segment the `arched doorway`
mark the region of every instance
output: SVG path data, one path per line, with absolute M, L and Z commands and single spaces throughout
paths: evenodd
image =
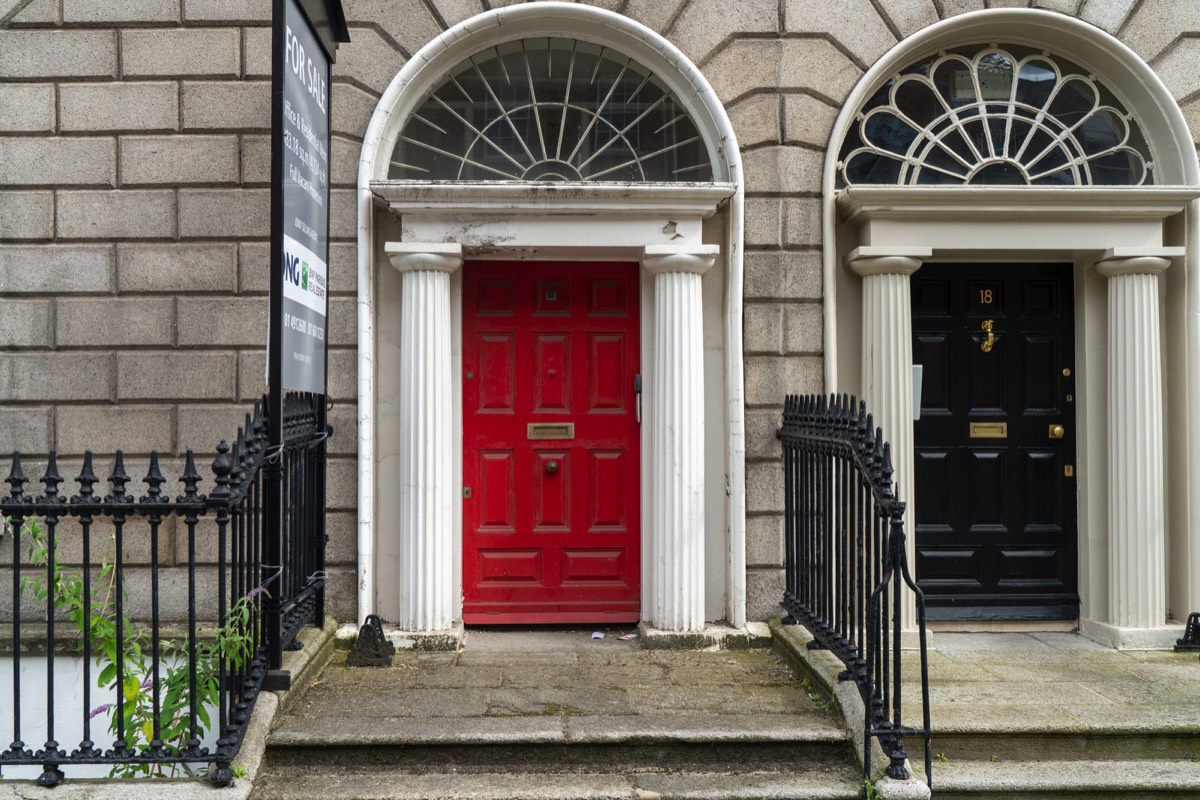
M 742 625 L 745 606 L 741 305 L 743 219 L 740 159 L 730 123 L 698 70 L 661 37 L 620 15 L 569 3 L 542 3 L 490 12 L 454 27 L 415 54 L 386 91 L 369 126 L 359 172 L 359 615 L 376 612 L 413 630 L 443 629 L 460 616 L 483 579 L 518 594 L 538 582 L 551 599 L 511 619 L 585 619 L 553 612 L 619 581 L 634 589 L 623 610 L 664 629 L 693 630 L 716 618 Z M 614 384 L 620 413 L 634 416 L 625 444 L 588 447 L 578 409 L 538 417 L 546 398 L 494 408 L 524 425 L 522 442 L 505 444 L 479 425 L 479 341 L 463 342 L 464 331 L 508 335 L 480 324 L 481 316 L 524 313 L 486 305 L 510 290 L 485 297 L 479 279 L 534 290 L 552 314 L 570 314 L 564 296 L 580 296 L 580 319 L 558 329 L 514 328 L 512 342 L 529 342 L 530 353 L 516 351 L 507 391 L 520 395 L 563 375 L 596 373 L 584 347 L 538 358 L 556 335 L 596 338 L 581 293 L 595 297 L 602 264 L 634 264 L 621 313 L 633 315 L 625 333 L 635 345 Z M 567 527 L 571 513 L 587 534 L 609 526 L 596 509 L 597 478 L 565 478 L 595 464 L 596 475 L 624 458 L 598 458 L 595 448 L 641 456 L 601 482 L 636 483 L 621 526 L 637 531 L 635 545 L 585 546 L 578 537 L 550 551 L 535 545 L 533 532 Z M 484 530 L 523 529 L 512 545 L 472 542 Z M 558 366 L 554 359 L 578 351 L 580 361 Z M 584 381 L 576 393 L 600 391 Z
M 826 383 L 865 396 L 894 442 L 898 481 L 913 504 L 918 531 L 908 541 L 919 579 L 949 584 L 943 618 L 964 621 L 1071 618 L 1077 579 L 1079 628 L 1115 646 L 1163 645 L 1172 634 L 1166 625 L 1200 602 L 1191 573 L 1200 557 L 1200 522 L 1192 503 L 1200 473 L 1195 450 L 1198 332 L 1195 306 L 1197 162 L 1181 111 L 1151 69 L 1120 42 L 1087 24 L 1046 11 L 1000 10 L 965 14 L 930 27 L 898 46 L 870 70 L 850 97 L 835 126 L 825 171 Z M 1067 297 L 1054 315 L 1069 322 L 1036 382 L 1021 383 L 1047 395 L 1039 439 L 997 443 L 1021 397 L 972 404 L 970 376 L 1010 374 L 1017 384 L 1035 359 L 1029 346 L 982 350 L 988 321 L 1012 343 L 1025 342 L 1031 311 L 998 306 L 1005 286 L 1023 295 L 1042 277 L 1023 277 L 1032 265 L 1062 264 L 1055 279 Z M 947 398 L 958 384 L 958 409 L 925 398 L 914 430 L 914 352 L 938 359 L 936 339 L 959 367 L 957 375 L 938 360 L 930 377 Z M 1052 480 L 1056 493 L 1039 519 L 975 519 L 982 508 L 1020 508 Z M 1077 564 L 1051 552 L 1062 543 L 1064 510 L 1078 513 Z M 1017 502 L 1008 503 L 979 473 L 972 484 L 964 465 L 975 456 Z M 952 441 L 913 438 L 932 428 L 924 412 L 942 416 Z M 918 92 L 925 92 L 926 119 L 904 121 Z M 1017 458 L 1039 466 L 1023 476 L 996 465 Z M 1042 541 L 1024 541 L 1014 533 L 1059 526 Z M 991 599 L 983 585 L 979 558 L 991 558 Z M 993 306 L 967 295 L 992 289 Z M 914 284 L 926 264 L 938 265 L 927 277 Z M 922 539 L 921 526 L 947 534 Z M 924 452 L 924 477 L 913 459 Z M 914 305 L 913 285 L 925 293 Z

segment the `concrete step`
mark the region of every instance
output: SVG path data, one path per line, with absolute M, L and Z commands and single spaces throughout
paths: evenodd
M 444 718 L 378 718 L 360 721 L 287 717 L 268 739 L 264 769 L 251 796 L 256 800 L 391 798 L 542 798 L 690 798 L 720 800 L 767 800 L 771 798 L 857 798 L 863 785 L 853 761 L 846 731 L 831 721 L 786 715 L 649 715 L 627 716 L 482 717 L 464 721 Z
M 628 800 L 850 800 L 861 797 L 862 785 L 851 770 L 834 768 L 822 773 L 754 773 L 628 772 L 616 770 L 562 774 L 544 772 L 528 773 L 497 772 L 477 773 L 429 773 L 416 775 L 397 769 L 346 770 L 336 773 L 324 770 L 312 775 L 305 773 L 288 776 L 275 772 L 257 784 L 251 795 L 252 800 L 409 800 Z
M 932 750 L 952 762 L 1031 761 L 1194 761 L 1200 776 L 1200 715 L 1193 724 L 1178 725 L 1146 718 L 1140 725 L 1108 724 L 1081 725 L 1068 719 L 1056 724 L 1040 724 L 1023 719 L 1018 713 L 1004 720 L 982 716 L 971 725 L 940 724 L 935 716 Z M 921 760 L 921 740 L 905 740 L 906 747 L 913 761 Z
M 1152 800 L 1160 798 L 1195 798 L 1200 795 L 1200 761 L 1184 760 L 1140 759 L 1130 760 L 1082 761 L 1078 760 L 1004 761 L 956 761 L 936 762 L 934 766 L 934 797 L 938 800 L 979 800 L 983 797 L 1010 800 L 1047 800 L 1051 798 L 1087 798 L 1091 800 Z

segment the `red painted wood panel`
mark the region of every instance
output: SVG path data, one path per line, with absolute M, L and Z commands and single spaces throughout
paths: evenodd
M 471 624 L 637 621 L 640 616 L 640 430 L 634 414 L 634 377 L 639 367 L 639 288 L 637 264 L 512 262 L 468 262 L 464 269 L 463 324 L 464 496 L 463 618 Z M 574 425 L 574 438 L 541 439 L 529 437 L 530 424 Z

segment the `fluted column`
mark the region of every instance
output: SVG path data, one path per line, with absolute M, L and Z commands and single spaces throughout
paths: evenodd
M 1108 387 L 1109 621 L 1118 628 L 1146 628 L 1162 626 L 1166 621 L 1165 521 L 1162 362 L 1160 338 L 1159 276 L 1170 264 L 1169 258 L 1146 254 L 1124 255 L 1119 251 L 1109 251 L 1096 265 L 1096 271 L 1108 278 Z
M 652 626 L 665 630 L 686 631 L 703 629 L 705 621 L 705 583 L 704 388 L 703 377 L 702 274 L 712 266 L 719 249 L 715 246 L 645 246 L 642 264 L 654 277 L 655 315 L 650 469 L 652 503 L 649 562 L 651 566 L 650 608 L 645 612 Z
M 915 508 L 912 355 L 912 321 L 910 291 L 910 277 L 930 254 L 927 249 L 905 252 L 883 251 L 878 248 L 862 247 L 851 252 L 847 259 L 848 266 L 863 279 L 862 296 L 862 398 L 890 445 L 894 472 L 892 479 L 899 498 L 907 503 L 904 524 L 908 562 L 915 576 L 915 542 L 913 521 Z M 915 600 L 911 592 L 905 592 L 901 620 L 904 630 L 914 630 L 916 621 Z
M 400 625 L 403 630 L 426 631 L 449 629 L 453 620 L 453 536 L 452 410 L 450 274 L 463 264 L 460 244 L 387 243 L 384 247 L 393 266 L 402 273 L 400 393 L 400 566 Z

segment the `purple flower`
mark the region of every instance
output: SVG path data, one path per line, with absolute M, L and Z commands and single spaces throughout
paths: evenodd
M 150 689 L 154 682 L 153 677 L 147 677 L 141 684 L 139 689 L 144 690 Z
M 249 599 L 253 599 L 258 596 L 262 594 L 266 594 L 267 590 L 262 586 L 256 586 L 249 591 L 246 596 Z
M 94 718 L 98 715 L 106 712 L 110 709 L 110 704 L 105 703 L 98 706 L 91 711 L 89 715 L 89 719 Z

